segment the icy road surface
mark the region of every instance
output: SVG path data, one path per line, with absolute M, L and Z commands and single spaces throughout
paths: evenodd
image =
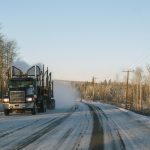
M 48 112 L 45 114 L 39 114 L 34 116 L 28 115 L 16 115 L 14 116 L 12 115 L 8 117 L 1 117 L 0 120 L 0 149 L 3 150 L 9 150 L 13 149 L 17 150 L 21 149 L 30 150 L 55 150 L 59 149 L 66 150 L 82 148 L 83 149 L 88 149 L 91 137 L 92 129 L 92 118 L 89 111 L 88 110 L 88 106 L 84 105 L 86 104 L 77 104 L 71 108 L 68 112 L 61 113 L 56 111 L 53 113 Z
M 102 133 L 103 133 L 103 137 L 101 138 L 104 144 L 102 148 L 102 149 L 109 150 L 150 150 L 150 117 L 143 116 L 135 113 L 112 105 L 100 103 L 92 103 L 92 107 L 94 111 L 97 115 L 101 123 L 103 128 Z
M 138 150 L 150 150 L 150 117 L 146 117 L 118 107 L 106 104 L 100 103 L 86 103 L 77 102 L 69 109 L 67 109 L 60 112 L 60 110 L 50 111 L 33 116 L 29 114 L 22 115 L 18 115 L 14 114 L 8 117 L 2 116 L 0 118 L 0 150 L 18 150 L 22 149 L 27 150 L 78 150 Z

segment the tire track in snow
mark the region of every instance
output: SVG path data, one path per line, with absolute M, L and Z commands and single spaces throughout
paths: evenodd
M 14 143 L 16 140 L 15 138 L 13 140 L 9 141 L 9 143 L 5 143 L 5 144 L 0 145 L 0 148 L 2 148 L 2 149 L 8 149 L 8 148 L 4 148 L 7 147 L 8 144 Z M 43 126 L 49 123 L 54 122 L 54 120 L 56 120 L 57 119 L 57 117 L 54 118 L 46 122 L 45 122 L 41 124 L 39 126 Z M 13 148 L 14 146 L 12 146 L 11 150 L 16 150 L 16 148 Z M 9 136 L 14 133 L 8 134 L 7 136 Z M 6 140 L 6 138 L 5 139 L 1 138 L 1 142 L 2 140 Z M 28 127 L 27 125 L 26 127 L 22 127 L 22 129 Z M 16 132 L 13 132 L 16 133 L 16 132 L 19 131 L 18 129 Z M 35 122 L 32 124 L 33 125 L 35 124 Z M 9 139 L 9 137 L 7 137 Z M 10 150 L 10 147 L 9 150 Z M 29 126 L 31 126 L 29 125 Z M 36 122 L 37 123 L 37 122 Z M 20 130 L 21 130 L 21 129 Z M 38 131 L 37 132 L 38 132 Z M 29 136 L 30 137 L 30 136 Z
M 46 149 L 56 150 L 60 149 L 64 150 L 68 149 L 70 150 L 87 149 L 85 150 L 89 149 L 89 145 L 92 131 L 92 117 L 89 110 L 88 106 L 82 104 L 82 106 L 80 103 L 80 108 L 77 108 L 76 106 L 76 111 L 71 115 L 62 123 L 50 132 L 49 132 L 39 139 L 25 148 L 26 149 L 32 149 L 30 150 L 39 149 L 37 150 Z
M 86 136 L 86 134 L 89 129 L 90 123 L 89 119 L 87 115 L 87 112 L 84 112 L 84 110 L 81 111 L 85 114 L 83 115 L 86 117 L 81 120 L 79 126 L 75 129 L 80 131 L 80 133 L 72 149 L 75 150 L 82 149 L 81 144 L 82 146 L 82 138 L 84 142 L 84 136 Z M 88 112 L 89 110 L 89 108 L 86 104 L 86 107 L 88 107 Z M 77 130 L 76 132 L 78 132 Z
M 27 124 L 18 128 L 14 129 L 10 131 L 7 130 L 10 129 L 8 128 L 6 129 L 7 131 L 2 131 L 5 133 L 0 134 L 0 138 L 2 138 L 11 134 L 13 134 L 13 133 L 25 128 L 34 124 L 38 122 L 40 120 L 35 120 L 34 122 Z M 11 127 L 10 127 L 11 130 L 13 128 Z
M 18 131 L 33 125 L 41 121 L 41 119 L 37 119 L 39 120 L 36 120 L 32 122 L 28 123 L 25 125 L 20 125 L 22 126 L 14 129 L 12 129 L 14 127 L 10 127 L 6 129 L 5 130 L 5 131 L 0 132 L 3 134 L 0 134 L 0 138 L 4 138 L 5 136 L 9 136 L 9 135 L 14 133 Z M 39 125 L 41 126 L 45 125 L 55 120 L 57 117 L 54 118 L 45 122 Z M 9 131 L 10 128 L 12 130 Z
M 68 129 L 68 130 L 63 136 L 59 142 L 58 140 L 58 144 L 52 148 L 54 149 L 52 150 L 58 150 L 69 136 L 73 131 L 73 128 L 72 128 Z
M 96 107 L 92 106 L 94 105 L 86 104 L 89 106 L 91 113 L 93 117 L 93 129 L 90 145 L 90 149 L 93 150 L 104 150 L 104 137 L 103 128 L 102 121 L 100 120 L 98 115 L 96 111 Z
M 117 133 L 118 139 L 119 137 L 119 141 L 120 145 L 119 143 L 120 147 L 120 150 L 126 150 L 126 147 L 124 142 L 119 131 L 119 127 L 118 129 L 117 126 L 115 122 L 111 119 L 115 127 Z M 96 106 L 95 106 L 98 110 L 99 108 L 99 110 L 104 117 L 105 117 L 107 121 L 109 121 L 109 119 L 107 115 L 105 113 L 100 107 Z M 115 146 L 115 145 L 116 144 L 112 143 L 114 146 L 112 147 L 116 147 Z M 111 132 L 111 128 L 109 131 Z M 115 142 L 113 139 L 111 140 Z M 113 134 L 111 133 L 110 133 L 111 135 Z M 113 148 L 115 149 L 117 148 Z M 108 124 L 109 124 L 110 123 L 108 123 Z M 112 137 L 113 137 L 113 136 L 112 135 Z
M 56 128 L 58 126 L 66 119 L 75 111 L 71 112 L 65 116 L 62 117 L 52 122 L 45 127 L 29 136 L 23 140 L 16 146 L 11 150 L 18 150 L 22 149 L 26 147 L 41 137 L 49 132 L 50 132 Z
M 119 127 L 118 129 L 114 121 L 107 116 L 102 109 L 97 106 L 96 106 L 89 104 L 88 105 L 89 107 L 93 116 L 94 124 L 93 132 L 90 145 L 90 149 L 95 150 L 104 150 L 105 148 L 105 144 L 107 144 L 104 140 L 104 134 L 107 134 L 104 131 L 104 126 L 103 122 L 105 119 L 105 122 L 109 128 L 107 128 L 107 133 L 109 137 L 110 137 L 112 142 L 111 143 L 111 148 L 115 150 L 117 150 L 119 145 L 119 150 L 126 150 L 126 147 L 124 142 L 119 131 Z M 112 130 L 112 127 L 110 127 L 110 122 L 111 124 L 115 130 L 116 131 Z M 115 133 L 115 135 L 115 137 L 114 138 L 114 134 Z
M 114 121 L 114 120 L 111 119 L 112 124 L 110 125 L 113 126 L 114 126 L 116 133 L 119 139 L 119 144 L 120 142 L 119 146 L 120 144 L 120 150 L 126 150 L 126 147 L 124 142 L 119 131 L 119 129 L 117 125 Z M 96 106 L 95 106 L 101 113 L 101 115 L 103 115 L 107 121 L 107 124 L 110 124 L 109 119 L 109 118 L 100 107 Z M 114 149 L 115 150 L 116 150 L 116 147 L 114 142 L 115 142 L 112 138 L 113 144 L 112 142 Z M 111 132 L 111 128 L 109 131 L 112 136 L 111 136 L 113 139 L 113 134 Z

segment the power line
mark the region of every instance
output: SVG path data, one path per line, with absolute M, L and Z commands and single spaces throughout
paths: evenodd
M 147 59 L 150 55 L 150 50 L 147 50 L 147 51 L 143 53 L 145 54 L 137 58 L 134 64 L 129 67 L 130 68 L 134 68 L 138 65 L 140 64 Z

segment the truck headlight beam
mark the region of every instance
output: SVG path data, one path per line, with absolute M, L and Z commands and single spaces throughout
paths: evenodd
M 10 102 L 9 101 L 9 98 L 4 98 L 3 102 L 4 101 L 6 103 Z
M 33 101 L 33 98 L 29 97 L 30 98 L 26 98 L 26 101 L 29 102 Z

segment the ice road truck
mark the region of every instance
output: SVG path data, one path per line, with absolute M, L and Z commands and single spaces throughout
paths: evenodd
M 11 67 L 10 72 L 10 76 L 8 80 L 8 88 L 6 96 L 3 98 L 4 114 L 8 115 L 14 111 L 19 112 L 31 111 L 32 115 L 34 115 L 38 112 L 46 112 L 46 109 L 55 109 L 54 91 L 53 88 L 54 88 L 52 79 L 51 78 L 51 73 L 49 73 L 48 68 L 45 72 L 44 68 L 44 64 L 42 69 L 42 71 L 38 65 L 30 67 L 25 74 L 18 68 L 14 66 Z

